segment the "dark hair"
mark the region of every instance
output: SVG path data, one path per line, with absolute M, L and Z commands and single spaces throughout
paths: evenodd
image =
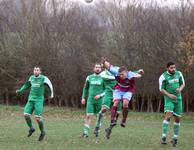
M 101 63 L 96 62 L 94 66 L 99 65 L 102 67 Z
M 41 72 L 41 67 L 37 66 L 34 66 L 34 68 L 39 68 Z
M 168 62 L 166 65 L 167 69 L 168 68 L 172 65 L 176 65 L 175 64 L 174 62 Z
M 127 71 L 127 68 L 125 66 L 121 66 L 118 71 L 120 73 L 124 71 Z
M 101 66 L 101 63 L 96 62 L 94 65 L 94 66 L 99 65 Z

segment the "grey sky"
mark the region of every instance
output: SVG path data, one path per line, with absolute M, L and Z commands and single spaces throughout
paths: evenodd
M 129 2 L 134 2 L 132 1 L 136 2 L 147 3 L 151 3 L 155 2 L 159 4 L 161 6 L 173 6 L 171 7 L 176 6 L 182 3 L 181 2 L 185 3 L 183 4 L 190 4 L 194 6 L 194 0 L 121 0 L 124 6 L 126 4 L 124 3 L 131 1 Z M 73 1 L 77 1 L 82 3 L 83 4 L 89 5 L 83 1 L 85 0 L 71 0 Z M 99 1 L 101 1 L 99 0 L 93 0 L 93 3 L 91 4 L 94 4 Z M 114 1 L 114 0 L 100 0 L 102 1 Z M 120 0 L 115 0 L 117 1 L 118 1 Z

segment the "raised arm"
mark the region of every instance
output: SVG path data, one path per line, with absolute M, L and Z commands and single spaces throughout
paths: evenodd
M 109 63 L 105 57 L 102 57 L 101 60 L 101 62 L 106 69 L 109 70 L 110 66 L 111 66 L 110 61 Z
M 144 70 L 142 69 L 138 69 L 140 70 L 134 71 L 131 72 L 135 73 L 134 78 L 141 78 L 144 73 Z
M 103 57 L 101 60 L 101 62 L 106 69 L 114 76 L 117 76 L 118 75 L 119 67 L 111 65 L 110 62 L 107 61 L 106 58 Z

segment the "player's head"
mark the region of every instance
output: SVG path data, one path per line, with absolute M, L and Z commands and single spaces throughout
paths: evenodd
M 122 80 L 126 79 L 127 78 L 127 74 L 128 72 L 126 67 L 122 66 L 121 66 L 118 71 L 119 78 Z
M 41 73 L 41 68 L 39 66 L 35 66 L 33 70 L 33 72 L 36 77 L 40 75 Z
M 174 74 L 176 70 L 176 67 L 174 62 L 168 62 L 166 66 L 167 67 L 167 71 L 171 74 Z
M 101 73 L 102 69 L 102 67 L 100 63 L 95 63 L 94 67 L 93 71 L 94 69 L 94 73 L 98 74 Z

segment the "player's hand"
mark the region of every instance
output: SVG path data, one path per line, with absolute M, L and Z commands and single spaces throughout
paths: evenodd
M 178 99 L 177 98 L 175 95 L 171 94 L 170 93 L 168 97 L 174 100 Z
M 102 96 L 98 95 L 97 95 L 93 98 L 96 100 L 97 100 Z
M 139 69 L 138 72 L 139 74 L 143 75 L 144 74 L 144 70 L 143 69 Z
M 81 104 L 84 105 L 86 104 L 86 102 L 84 98 L 81 100 Z
M 177 88 L 176 91 L 176 93 L 181 93 L 181 89 L 179 88 Z
M 16 94 L 19 94 L 19 90 L 16 90 Z
M 104 57 L 101 57 L 101 62 L 104 66 L 104 63 L 108 60 Z

